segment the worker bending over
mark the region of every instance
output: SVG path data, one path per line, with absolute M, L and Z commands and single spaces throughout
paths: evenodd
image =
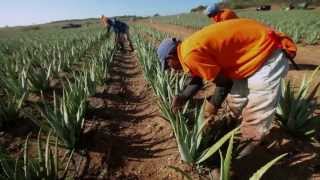
M 179 110 L 187 101 L 191 97 L 201 88 L 203 80 L 211 81 L 219 83 L 224 83 L 224 78 L 232 79 L 233 83 L 231 91 L 227 98 L 227 105 L 231 115 L 235 118 L 242 118 L 240 129 L 242 135 L 240 142 L 245 144 L 249 142 L 247 146 L 240 152 L 239 157 L 243 157 L 250 153 L 261 141 L 269 132 L 275 112 L 281 93 L 281 79 L 287 74 L 288 68 L 288 59 L 295 57 L 297 49 L 291 38 L 261 23 L 254 20 L 244 19 L 234 19 L 207 26 L 189 37 L 182 42 L 174 38 L 164 40 L 159 46 L 157 52 L 163 69 L 173 68 L 177 70 L 182 69 L 185 73 L 189 73 L 193 78 L 189 84 L 182 93 L 174 97 L 172 107 L 174 112 Z M 205 110 L 207 111 L 218 103 L 213 99 L 211 102 L 206 104 Z
M 102 25 L 107 28 L 108 33 L 109 33 L 111 29 L 112 29 L 115 34 L 115 42 L 117 46 L 120 46 L 120 49 L 123 50 L 125 49 L 124 46 L 126 40 L 128 40 L 129 41 L 130 51 L 132 51 L 134 50 L 130 36 L 129 30 L 129 26 L 125 23 L 121 21 L 114 18 L 111 19 L 104 16 L 102 16 L 101 19 Z

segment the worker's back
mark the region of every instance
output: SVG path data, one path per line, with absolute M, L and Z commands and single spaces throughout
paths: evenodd
M 275 39 L 268 37 L 272 29 L 256 21 L 247 19 L 236 19 L 234 20 L 230 20 L 208 26 L 195 33 L 183 41 L 179 49 L 179 55 L 183 62 L 184 69 L 192 68 L 195 74 L 202 73 L 203 78 L 208 80 L 214 78 L 216 71 L 222 71 L 227 76 L 234 79 L 241 79 L 249 76 L 255 72 L 264 62 L 267 57 L 277 48 L 277 43 Z M 212 66 L 217 66 L 218 70 L 213 70 Z
M 116 19 L 112 19 L 112 25 L 111 25 L 114 31 L 117 32 L 121 33 L 125 33 L 127 32 L 129 28 L 127 24 L 121 21 Z

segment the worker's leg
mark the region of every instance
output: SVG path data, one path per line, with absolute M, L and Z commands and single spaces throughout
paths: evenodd
M 280 50 L 276 50 L 268 59 L 264 65 L 254 74 L 248 78 L 248 87 L 249 91 L 248 98 L 248 103 L 244 109 L 242 113 L 243 119 L 241 126 L 241 131 L 243 139 L 246 140 L 261 141 L 264 136 L 269 133 L 276 109 L 281 93 L 281 79 L 287 74 L 288 68 L 288 61 L 284 53 Z
M 287 74 L 288 68 L 288 59 L 286 59 L 285 54 L 280 50 L 276 50 L 268 59 L 266 62 L 257 72 L 247 79 L 249 92 L 248 97 L 248 102 L 242 113 L 243 118 L 241 126 L 241 132 L 242 136 L 240 144 L 247 144 L 242 150 L 239 154 L 237 158 L 242 158 L 250 154 L 255 148 L 269 132 L 271 127 L 275 112 L 281 93 L 281 79 Z
M 233 121 L 241 119 L 241 115 L 244 107 L 247 105 L 248 101 L 248 96 L 249 92 L 247 79 L 244 79 L 240 80 L 235 80 L 233 81 L 233 85 L 231 91 L 227 97 L 227 111 L 224 116 L 226 116 L 224 118 L 225 120 L 229 120 L 231 119 Z M 242 141 L 241 144 L 243 144 Z
M 246 99 L 247 93 L 247 85 L 245 80 L 237 80 L 232 82 L 230 79 L 222 79 L 222 81 L 218 81 L 219 77 L 215 82 L 217 86 L 215 90 L 214 94 L 209 100 L 205 102 L 204 116 L 204 120 L 208 123 L 207 128 L 205 128 L 205 132 L 209 132 L 212 130 L 219 130 L 226 131 L 232 123 L 231 120 L 231 116 L 224 114 L 222 119 L 220 115 L 219 118 L 215 118 L 216 113 L 227 96 L 227 101 L 228 109 L 233 110 L 227 114 L 232 114 L 232 117 L 239 117 L 243 108 L 247 102 L 247 97 Z
M 249 92 L 246 78 L 241 80 L 235 80 L 233 81 L 233 85 L 231 91 L 227 97 L 227 112 L 225 116 L 229 117 L 227 118 L 239 119 L 241 118 L 241 114 L 243 109 L 246 105 L 248 101 L 248 100 L 247 96 Z

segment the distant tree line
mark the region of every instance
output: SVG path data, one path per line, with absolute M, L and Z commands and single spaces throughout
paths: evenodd
M 191 10 L 192 13 L 203 12 L 207 7 L 208 6 L 200 5 L 192 9 Z

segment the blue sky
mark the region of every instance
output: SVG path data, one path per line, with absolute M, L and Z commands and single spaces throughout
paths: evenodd
M 0 26 L 10 25 L 8 26 L 36 24 L 53 21 L 55 20 L 88 18 L 93 17 L 97 17 L 103 14 L 107 16 L 126 15 L 128 14 L 133 15 L 152 15 L 156 13 L 165 14 L 173 14 L 181 12 L 189 11 L 191 8 L 201 4 L 210 4 L 215 2 L 218 0 L 5 0 L 1 2 L 0 11 Z

